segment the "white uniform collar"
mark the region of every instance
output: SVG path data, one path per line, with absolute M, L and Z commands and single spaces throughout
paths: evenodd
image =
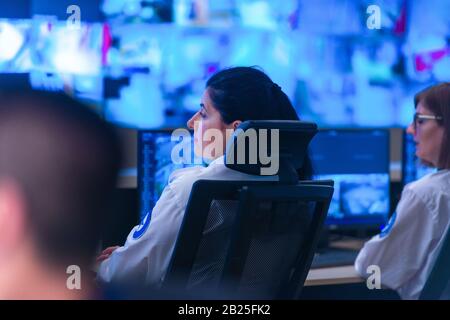
M 221 156 L 213 160 L 208 166 L 208 167 L 210 166 L 219 165 L 223 165 L 225 164 L 224 159 L 224 155 Z

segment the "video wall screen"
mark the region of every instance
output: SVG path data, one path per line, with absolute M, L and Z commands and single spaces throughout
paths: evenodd
M 65 90 L 96 105 L 105 118 L 122 126 L 145 129 L 184 126 L 188 118 L 197 110 L 206 80 L 216 71 L 230 66 L 259 66 L 287 93 L 302 119 L 316 122 L 321 127 L 405 127 L 411 120 L 414 112 L 413 99 L 415 93 L 433 83 L 450 80 L 450 2 L 445 0 L 387 1 L 286 0 L 281 7 L 276 0 L 168 0 L 164 1 L 108 0 L 92 2 L 88 5 L 79 0 L 81 25 L 74 31 L 63 18 L 69 14 L 56 14 L 51 6 L 30 0 L 32 10 L 28 19 L 0 16 L 0 73 L 29 73 L 34 86 L 50 90 Z M 369 5 L 379 8 L 379 26 L 372 18 Z M 106 86 L 113 82 L 121 83 L 112 89 Z

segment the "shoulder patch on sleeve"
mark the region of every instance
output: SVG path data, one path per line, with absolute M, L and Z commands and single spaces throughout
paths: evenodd
M 147 230 L 151 220 L 151 212 L 148 212 L 137 229 L 133 232 L 133 239 L 136 240 L 140 238 L 146 231 Z
M 394 212 L 386 226 L 381 230 L 380 234 L 380 238 L 382 238 L 388 235 L 392 228 L 395 223 L 396 218 L 397 214 L 397 212 Z

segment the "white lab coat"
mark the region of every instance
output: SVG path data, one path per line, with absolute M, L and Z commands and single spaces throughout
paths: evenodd
M 371 264 L 380 267 L 382 285 L 397 291 L 402 299 L 418 299 L 428 276 L 433 266 L 443 242 L 445 234 L 450 224 L 450 170 L 442 170 L 426 176 L 419 180 L 405 186 L 397 210 L 384 230 L 365 244 L 355 262 L 355 268 L 362 277 L 368 277 L 367 269 Z
M 223 156 L 213 161 L 208 167 L 191 167 L 174 171 L 170 177 L 169 182 L 152 211 L 151 219 L 147 216 L 139 226 L 134 227 L 127 238 L 125 245 L 115 250 L 109 258 L 101 263 L 97 272 L 98 280 L 104 283 L 111 283 L 124 282 L 157 285 L 162 281 L 169 264 L 188 201 L 192 186 L 194 182 L 201 179 L 218 180 L 278 180 L 277 176 L 258 176 L 245 174 L 225 167 Z

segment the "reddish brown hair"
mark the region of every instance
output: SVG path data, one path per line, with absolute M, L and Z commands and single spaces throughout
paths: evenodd
M 438 166 L 439 168 L 450 169 L 450 82 L 445 82 L 427 88 L 421 92 L 417 93 L 414 100 L 416 108 L 419 103 L 423 103 L 425 107 L 438 116 L 442 117 L 442 120 L 437 120 L 438 124 L 444 128 L 444 134 L 440 151 Z

